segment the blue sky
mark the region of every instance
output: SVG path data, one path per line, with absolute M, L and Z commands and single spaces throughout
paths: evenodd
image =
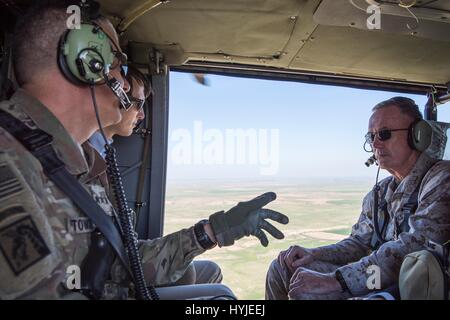
M 273 179 L 327 177 L 373 177 L 376 171 L 375 166 L 367 169 L 364 164 L 369 155 L 362 148 L 367 127 L 367 121 L 371 114 L 371 109 L 376 103 L 397 95 L 407 96 L 413 99 L 422 107 L 426 101 L 426 96 L 398 94 L 397 93 L 287 82 L 208 75 L 209 86 L 202 86 L 195 82 L 191 74 L 171 72 L 170 79 L 169 147 L 168 154 L 168 179 L 226 179 L 231 178 L 250 179 Z M 247 157 L 244 163 L 208 163 L 203 159 L 197 159 L 196 164 L 193 154 L 190 163 L 180 164 L 179 156 L 180 146 L 186 146 L 186 134 L 190 135 L 191 147 L 203 138 L 200 150 L 205 153 L 208 145 L 221 146 L 214 138 L 221 135 L 225 140 L 227 130 L 241 129 L 250 130 L 259 134 L 265 130 L 267 140 L 258 140 L 259 144 L 269 146 L 265 153 L 270 156 L 270 165 L 262 163 L 260 159 L 250 164 Z M 450 107 L 443 106 L 439 115 L 440 121 L 450 121 Z M 273 167 L 270 174 L 262 174 L 264 165 Z M 212 129 L 209 141 L 200 134 Z M 280 142 L 271 154 L 271 140 Z M 276 130 L 279 136 L 272 134 Z M 200 122 L 202 130 L 198 131 Z M 224 158 L 228 150 L 224 150 Z

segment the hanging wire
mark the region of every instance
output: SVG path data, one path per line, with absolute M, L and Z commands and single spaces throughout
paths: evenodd
M 402 0 L 399 0 L 398 6 L 407 10 L 411 16 L 415 19 L 416 22 L 414 26 L 411 26 L 408 22 L 407 24 L 407 28 L 410 30 L 414 30 L 418 28 L 420 23 L 418 17 L 409 9 L 416 5 L 417 1 L 415 0 L 411 1 L 410 3 L 406 3 Z

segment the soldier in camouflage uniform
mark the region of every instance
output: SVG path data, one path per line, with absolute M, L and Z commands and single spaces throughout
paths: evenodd
M 53 182 L 44 174 L 40 162 L 17 140 L 7 131 L 0 127 L 0 271 L 0 299 L 86 299 L 84 295 L 70 286 L 68 269 L 72 266 L 81 266 L 90 249 L 92 234 L 97 231 L 95 226 Z M 89 88 L 74 85 L 66 79 L 58 68 L 56 56 L 58 43 L 66 28 L 66 9 L 70 2 L 66 1 L 56 4 L 41 4 L 22 18 L 16 28 L 13 52 L 17 80 L 22 89 L 18 89 L 11 99 L 0 103 L 0 109 L 10 114 L 31 128 L 37 127 L 54 137 L 52 145 L 70 173 L 78 179 L 107 214 L 113 218 L 116 214 L 107 196 L 104 188 L 92 172 L 94 158 L 83 152 L 81 146 L 98 128 Z M 261 208 L 276 198 L 274 193 L 267 193 L 251 201 L 240 203 L 227 212 L 217 212 L 198 228 L 201 238 L 194 231 L 194 226 L 158 239 L 140 241 L 139 250 L 141 254 L 146 284 L 157 285 L 175 282 L 182 276 L 193 258 L 206 251 L 205 243 L 227 247 L 244 236 L 256 235 L 266 247 L 268 239 L 261 229 L 265 229 L 276 238 L 282 238 L 283 234 L 264 219 L 268 218 L 287 224 L 288 218 L 276 212 Z M 118 99 L 107 86 L 96 86 L 100 117 L 104 126 L 119 122 L 121 118 Z M 131 281 L 117 258 L 112 266 L 108 282 L 104 289 L 103 298 L 127 298 Z M 126 92 L 129 84 L 122 77 L 119 65 L 109 71 L 119 82 Z M 209 293 L 204 289 L 177 297 L 183 298 Z M 161 298 L 175 298 L 166 290 L 160 290 Z
M 150 84 L 144 75 L 137 69 L 129 65 L 126 78 L 130 86 L 130 91 L 129 95 L 133 103 L 132 107 L 127 111 L 121 111 L 123 116 L 121 121 L 108 127 L 104 128 L 105 137 L 112 143 L 112 139 L 114 135 L 125 136 L 130 136 L 137 122 L 143 120 L 145 116 L 143 108 L 143 103 L 150 95 L 152 91 Z M 165 285 L 186 285 L 199 284 L 220 283 L 223 277 L 220 268 L 216 263 L 206 260 L 194 260 L 187 268 L 183 276 L 174 283 L 167 282 Z M 105 188 L 108 192 L 109 188 L 106 173 L 106 164 L 102 157 L 105 154 L 104 139 L 98 130 L 89 140 L 83 144 L 83 148 L 88 156 L 88 158 L 94 159 L 90 173 L 91 179 L 99 179 L 99 181 Z M 106 24 L 104 28 L 113 39 L 118 42 L 116 35 L 110 25 Z M 110 191 L 108 193 L 109 199 L 114 199 Z
M 279 254 L 278 258 L 272 262 L 267 275 L 266 284 L 266 299 L 344 299 L 354 296 L 361 296 L 371 293 L 367 282 L 373 281 L 370 277 L 373 273 L 371 266 L 379 267 L 380 273 L 381 289 L 386 289 L 396 285 L 403 258 L 409 253 L 423 249 L 426 240 L 430 239 L 438 243 L 443 243 L 450 239 L 450 162 L 437 160 L 426 153 L 411 149 L 407 142 L 408 128 L 412 122 L 423 118 L 413 100 L 396 96 L 375 106 L 369 124 L 370 141 L 381 168 L 393 174 L 380 182 L 379 199 L 386 201 L 389 219 L 384 236 L 386 242 L 380 246 L 373 246 L 374 229 L 373 220 L 373 190 L 367 194 L 363 200 L 361 214 L 349 237 L 333 245 L 309 249 L 298 246 L 293 246 Z M 417 208 L 414 214 L 410 216 L 409 221 L 405 220 L 405 206 L 416 189 L 418 191 Z M 383 129 L 391 129 L 389 137 L 381 139 L 379 132 Z M 432 146 L 431 155 L 444 155 L 436 147 Z M 401 227 L 404 223 L 409 224 L 410 230 L 403 233 Z
M 135 67 L 129 65 L 126 78 L 130 86 L 130 98 L 134 105 L 127 111 L 122 111 L 122 120 L 118 123 L 110 126 L 103 129 L 106 138 L 111 144 L 115 135 L 126 137 L 130 136 L 137 124 L 145 118 L 143 103 L 149 97 L 152 92 L 151 84 L 144 75 Z M 223 278 L 221 269 L 215 262 L 207 260 L 194 260 L 186 270 L 185 274 L 172 285 L 184 285 L 214 283 L 220 283 Z M 91 145 L 103 158 L 105 154 L 104 138 L 98 130 L 83 146 L 86 150 Z M 108 30 L 109 36 L 118 43 L 117 34 L 106 24 L 103 30 Z M 103 167 L 106 171 L 106 167 L 103 161 L 97 157 L 98 166 Z M 99 178 L 105 180 L 106 172 L 101 173 L 97 171 L 95 174 L 99 175 Z M 108 198 L 113 199 L 112 194 Z M 107 185 L 104 185 L 107 190 Z

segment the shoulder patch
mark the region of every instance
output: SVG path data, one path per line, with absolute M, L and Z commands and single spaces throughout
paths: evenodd
M 0 229 L 0 250 L 4 256 L 7 262 L 16 276 L 38 262 L 45 257 L 50 254 L 50 251 L 34 222 L 30 216 L 26 216 Z M 22 212 L 24 211 L 22 207 Z
M 22 191 L 23 187 L 19 180 L 9 166 L 5 163 L 1 163 L 0 166 L 0 201 L 10 196 L 18 193 Z
M 113 207 L 110 201 L 109 200 L 105 190 L 102 186 L 95 184 L 91 184 L 90 186 L 89 184 L 90 193 L 94 199 L 98 204 L 105 212 L 108 216 L 113 216 Z

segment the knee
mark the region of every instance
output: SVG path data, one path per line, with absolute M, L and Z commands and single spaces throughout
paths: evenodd
M 282 271 L 281 273 L 282 267 L 279 262 L 278 259 L 274 259 L 269 266 L 267 273 L 267 280 L 269 281 L 275 278 L 279 278 L 282 273 Z
M 220 283 L 223 277 L 222 272 L 220 266 L 216 263 L 212 261 L 208 260 L 195 260 L 194 264 L 197 276 L 196 281 L 197 284 L 204 283 Z
M 208 266 L 212 271 L 213 269 L 214 273 L 218 274 L 222 274 L 222 273 L 221 269 L 219 265 L 213 261 L 208 261 Z
M 216 263 L 212 261 L 208 261 L 208 267 L 211 272 L 213 275 L 213 283 L 219 283 L 221 282 L 223 278 L 222 271 L 219 265 Z

